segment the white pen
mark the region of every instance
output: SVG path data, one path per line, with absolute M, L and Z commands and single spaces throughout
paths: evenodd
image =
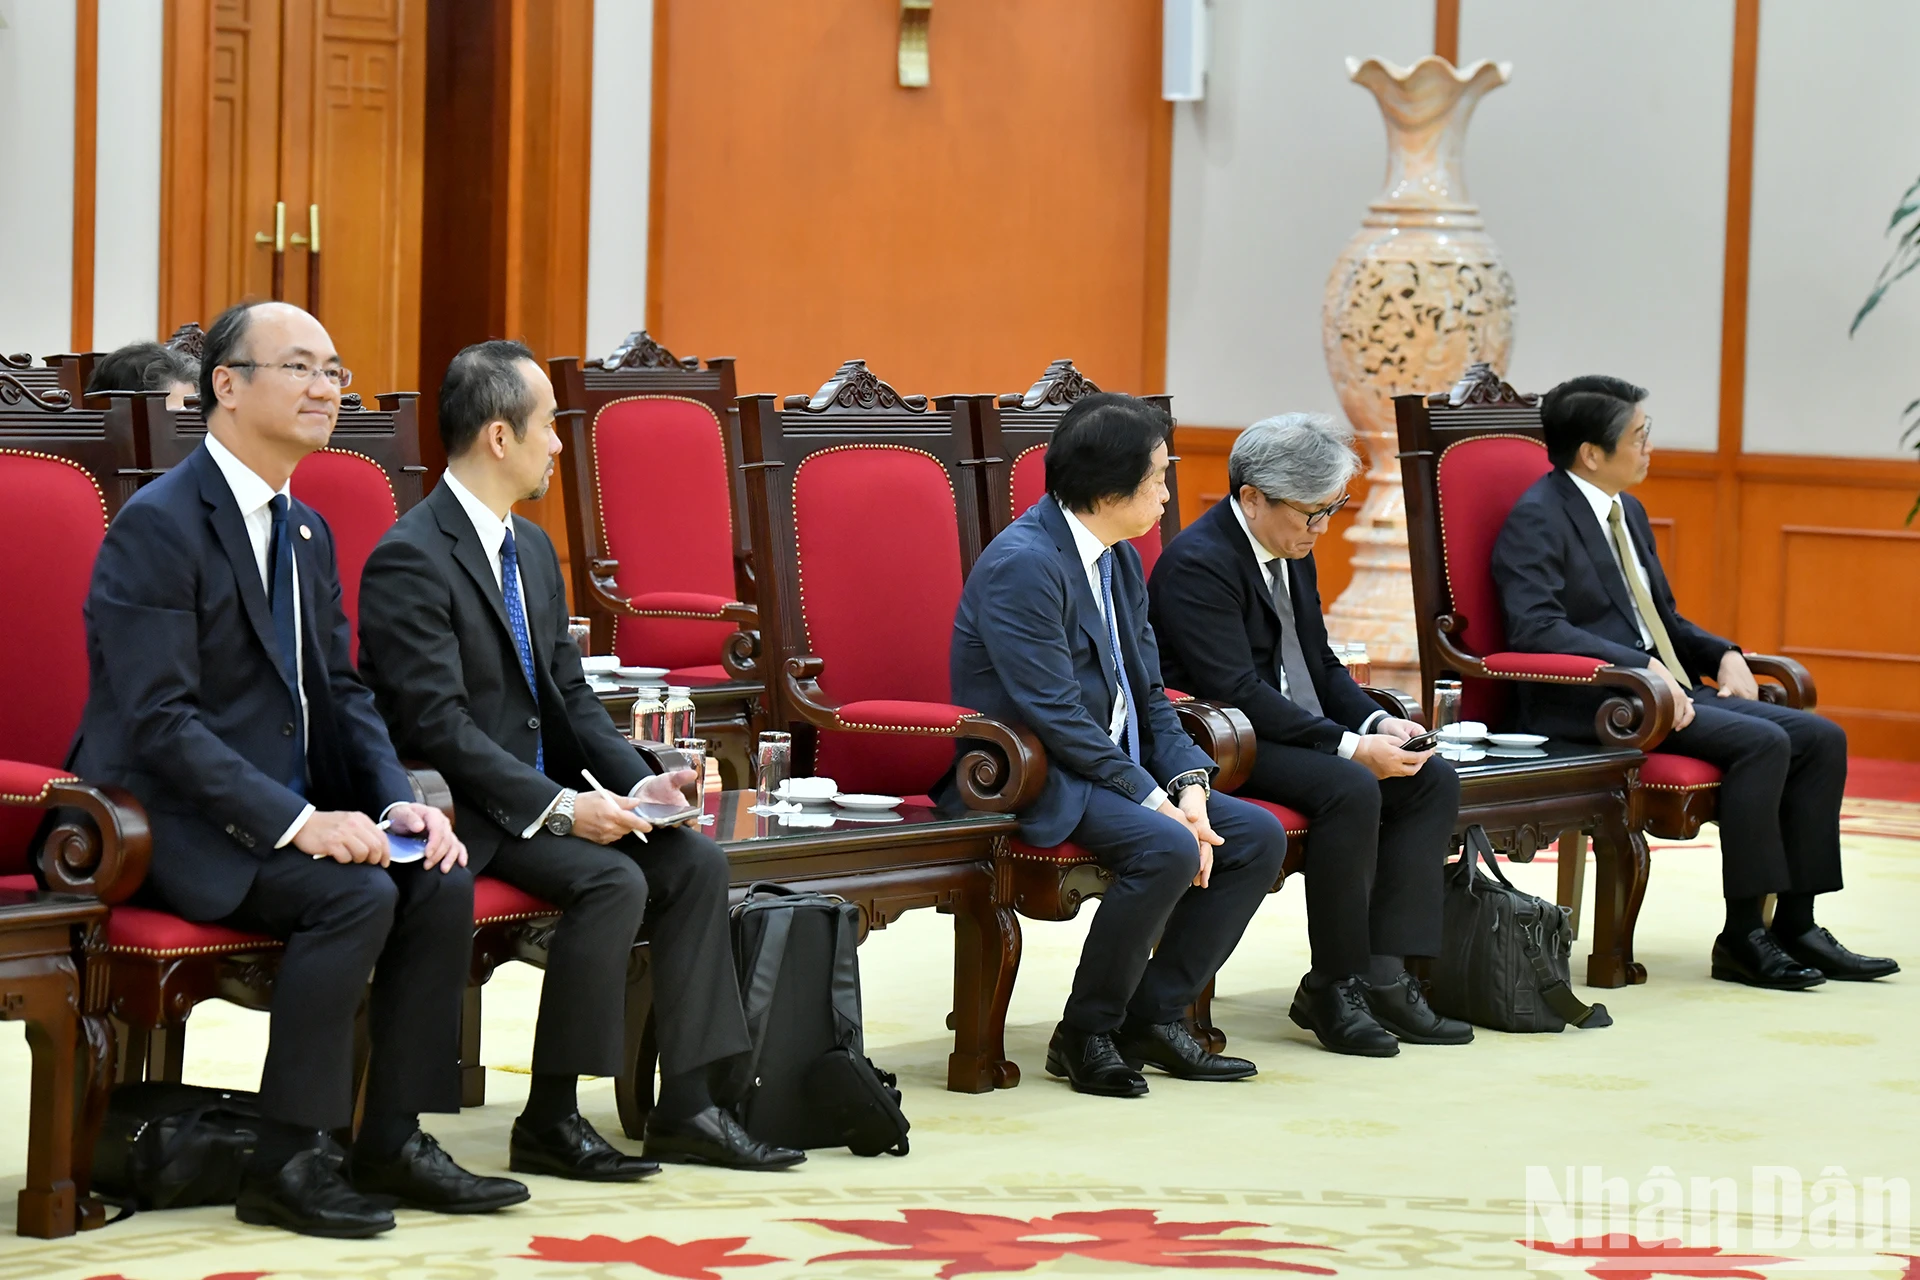
M 594 776 L 590 770 L 583 768 L 581 772 L 584 779 L 593 789 L 617 802 L 623 798 L 612 792 L 607 788 Z M 643 843 L 648 843 L 646 833 L 635 830 L 632 834 L 636 835 Z

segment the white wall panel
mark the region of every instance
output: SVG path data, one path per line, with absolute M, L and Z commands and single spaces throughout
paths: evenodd
M 589 355 L 605 356 L 628 332 L 643 326 L 645 319 L 649 197 L 653 0 L 596 0 L 594 16 L 593 97 L 587 337 Z M 671 346 L 672 335 L 655 335 Z
M 1717 433 L 1733 0 L 1580 0 L 1462 0 L 1461 61 L 1489 58 L 1514 64 L 1511 81 L 1482 100 L 1469 131 L 1466 166 L 1469 192 L 1478 201 L 1515 281 L 1519 305 L 1509 380 L 1522 390 L 1538 391 L 1582 373 L 1616 373 L 1651 389 L 1657 446 L 1713 449 Z
M 164 0 L 99 0 L 99 16 L 93 349 L 104 350 L 156 336 L 159 288 L 162 86 L 164 47 Z
M 1347 80 L 1345 57 L 1380 55 L 1405 65 L 1432 50 L 1434 8 L 1430 0 L 1370 0 L 1363 4 L 1300 0 L 1213 0 L 1210 70 L 1205 101 L 1176 106 L 1173 150 L 1167 383 L 1180 421 L 1197 425 L 1243 425 L 1269 414 L 1294 410 L 1341 412 L 1325 366 L 1320 330 L 1321 303 L 1331 265 L 1381 186 L 1385 169 L 1384 128 L 1372 94 Z
M 1882 235 L 1900 196 L 1920 173 L 1920 139 L 1916 139 L 1912 68 L 1920 52 L 1920 7 L 1907 0 L 1850 0 L 1845 5 L 1803 0 L 1769 0 L 1761 6 L 1744 445 L 1751 452 L 1896 456 L 1900 411 L 1920 390 L 1920 276 L 1897 284 L 1850 341 L 1847 328 L 1893 243 Z
M 0 309 L 0 351 L 41 355 L 69 350 L 71 334 L 72 192 L 76 14 L 73 0 L 0 0 L 0 176 Z

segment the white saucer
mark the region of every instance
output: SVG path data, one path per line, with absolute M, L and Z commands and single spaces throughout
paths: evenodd
M 1485 759 L 1488 754 L 1487 749 L 1469 744 L 1450 744 L 1442 743 L 1438 752 L 1442 758 L 1455 763 L 1470 763 Z
M 617 666 L 613 668 L 614 673 L 625 679 L 647 681 L 657 681 L 662 679 L 669 673 L 667 668 L 640 666 Z
M 1497 746 L 1506 747 L 1541 747 L 1549 740 L 1546 735 L 1511 732 L 1508 733 L 1492 733 L 1488 735 L 1488 741 Z
M 836 794 L 833 798 L 833 803 L 838 807 L 851 810 L 872 812 L 891 810 L 903 803 L 902 797 L 871 794 Z
M 904 821 L 904 816 L 891 811 L 857 810 L 842 810 L 834 813 L 833 817 L 840 822 L 875 824 L 900 823 Z

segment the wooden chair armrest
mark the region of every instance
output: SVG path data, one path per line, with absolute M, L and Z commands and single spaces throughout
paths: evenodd
M 54 891 L 88 895 L 110 904 L 127 901 L 145 879 L 151 858 L 151 835 L 144 809 L 130 793 L 116 786 L 99 786 L 79 780 L 52 782 L 40 807 L 75 810 L 53 826 L 39 852 L 39 863 L 45 883 Z
M 1464 629 L 1465 621 L 1451 614 L 1437 619 L 1436 638 L 1441 666 L 1469 677 L 1496 680 L 1601 686 L 1618 691 L 1606 697 L 1594 715 L 1596 735 L 1602 745 L 1651 751 L 1671 733 L 1675 709 L 1669 684 L 1645 669 L 1601 664 L 1588 676 L 1538 675 L 1490 670 L 1482 660 L 1456 647 L 1451 637 Z
M 428 805 L 441 810 L 450 823 L 455 819 L 455 808 L 449 784 L 438 771 L 417 762 L 405 765 L 416 803 Z
M 1755 653 L 1745 653 L 1747 664 L 1757 678 L 1777 681 L 1779 688 L 1762 684 L 1762 697 L 1770 701 L 1779 701 L 1790 707 L 1810 711 L 1817 706 L 1817 691 L 1814 678 L 1804 665 L 1788 657 Z
M 738 680 L 754 680 L 762 678 L 759 663 L 762 647 L 757 607 L 749 603 L 736 601 L 728 604 L 722 612 L 723 619 L 734 623 L 737 629 L 728 636 L 722 648 L 721 663 L 730 676 Z
M 1361 690 L 1392 717 L 1426 725 L 1426 717 L 1414 700 L 1396 690 L 1378 687 L 1362 685 Z
M 1183 726 L 1198 745 L 1212 757 L 1218 770 L 1212 786 L 1223 792 L 1236 791 L 1250 776 L 1254 761 L 1256 744 L 1255 733 L 1248 718 L 1237 708 L 1197 698 L 1188 698 L 1172 702 Z
M 1020 725 L 1010 725 L 976 714 L 963 720 L 955 729 L 954 739 L 983 744 L 963 752 L 956 766 L 956 783 L 968 806 L 991 812 L 1014 812 L 1033 803 L 1044 784 L 1047 765 L 1043 747 L 1031 731 Z M 845 732 L 888 732 L 884 730 L 851 729 L 839 716 L 839 704 L 828 699 L 816 681 L 825 668 L 823 660 L 811 654 L 789 658 L 783 671 L 784 689 L 789 705 L 809 726 Z

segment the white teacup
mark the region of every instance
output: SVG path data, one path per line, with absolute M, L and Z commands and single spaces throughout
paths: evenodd
M 820 804 L 829 803 L 838 792 L 839 788 L 833 779 L 821 777 L 790 778 L 780 785 L 777 792 L 779 798 L 798 802 Z

